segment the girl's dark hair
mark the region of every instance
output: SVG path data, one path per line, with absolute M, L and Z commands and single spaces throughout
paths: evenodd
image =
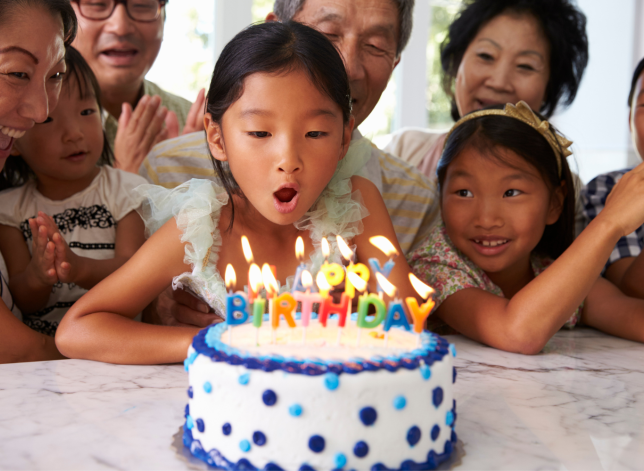
M 16 10 L 20 8 L 31 7 L 41 7 L 46 9 L 54 16 L 60 16 L 63 24 L 63 34 L 65 46 L 69 46 L 73 41 L 76 35 L 77 29 L 77 18 L 69 0 L 0 0 L 0 26 L 10 20 L 10 15 Z
M 67 71 L 64 77 L 62 93 L 75 93 L 70 85 L 73 80 L 77 85 L 80 98 L 95 97 L 99 108 L 98 112 L 102 114 L 102 106 L 100 98 L 100 88 L 97 80 L 89 65 L 78 51 L 73 46 L 67 46 L 65 59 Z M 24 185 L 30 178 L 35 178 L 34 174 L 22 157 L 18 155 L 11 155 L 6 161 L 4 168 L 0 173 L 0 190 Z M 113 153 L 106 134 L 103 129 L 103 150 L 97 165 L 112 165 L 114 161 Z
M 644 71 L 644 57 L 639 62 L 634 71 L 631 83 L 631 87 L 629 92 L 628 101 L 628 105 L 630 109 L 633 105 L 633 101 L 636 85 L 638 80 L 640 76 Z
M 441 190 L 441 196 L 448 167 L 467 147 L 471 146 L 483 155 L 497 159 L 506 164 L 506 160 L 499 150 L 507 149 L 522 157 L 538 171 L 552 193 L 564 180 L 566 193 L 560 218 L 553 224 L 546 226 L 544 233 L 534 251 L 540 255 L 556 259 L 568 248 L 574 239 L 575 203 L 575 190 L 571 172 L 566 159 L 562 158 L 562 174 L 559 178 L 557 161 L 554 151 L 544 136 L 531 126 L 517 119 L 505 116 L 488 115 L 469 120 L 455 128 L 449 136 L 437 168 L 438 183 Z M 489 108 L 500 109 L 504 108 L 500 105 Z M 555 128 L 550 125 L 551 131 L 555 132 Z
M 224 48 L 216 63 L 207 97 L 206 110 L 215 122 L 221 125 L 223 116 L 230 106 L 240 98 L 243 92 L 245 78 L 256 73 L 284 73 L 295 70 L 302 70 L 306 72 L 314 85 L 324 94 L 333 100 L 341 109 L 344 123 L 349 121 L 351 114 L 351 101 L 349 81 L 340 55 L 330 41 L 321 33 L 300 23 L 289 21 L 284 23 L 272 22 L 253 25 L 238 33 Z M 240 195 L 241 191 L 227 164 L 214 159 L 211 155 L 214 168 L 230 198 L 232 213 L 229 229 L 232 228 L 234 217 L 233 193 Z
M 441 62 L 443 70 L 443 89 L 452 100 L 451 116 L 456 122 L 460 117 L 454 96 L 453 85 L 464 53 L 481 28 L 487 23 L 499 15 L 506 13 L 524 15 L 530 15 L 536 19 L 549 44 L 550 62 L 550 75 L 546 88 L 544 101 L 540 112 L 548 118 L 552 115 L 560 101 L 566 106 L 574 102 L 583 74 L 588 62 L 588 41 L 586 33 L 586 17 L 568 0 L 469 0 L 449 28 L 447 37 L 441 45 Z

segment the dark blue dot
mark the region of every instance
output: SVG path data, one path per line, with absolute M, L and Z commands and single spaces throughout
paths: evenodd
M 421 437 L 421 432 L 420 428 L 416 426 L 413 426 L 408 430 L 407 435 L 407 440 L 410 446 L 412 447 L 416 445 L 419 441 Z
M 451 442 L 456 443 L 457 439 L 457 436 L 454 430 L 452 430 L 451 435 Z
M 440 428 L 438 425 L 434 425 L 431 430 L 431 439 L 434 441 L 436 441 L 438 437 L 440 432 Z
M 444 395 L 443 391 L 441 387 L 437 387 L 433 390 L 432 399 L 433 403 L 436 408 L 437 408 L 442 404 Z
M 452 453 L 453 449 L 453 445 L 451 441 L 446 441 L 444 448 L 444 452 L 446 455 L 450 455 Z
M 200 418 L 196 420 L 196 423 L 198 431 L 203 433 L 205 429 L 205 425 L 203 420 Z
M 457 372 L 455 367 L 453 367 L 453 383 L 455 383 L 457 375 Z
M 299 471 L 317 471 L 313 467 L 307 464 L 303 464 L 299 469 Z
M 278 465 L 274 463 L 269 462 L 264 468 L 265 471 L 284 471 L 283 468 Z M 243 468 L 244 469 L 252 469 L 253 467 L 251 463 L 247 468 Z M 239 466 L 239 461 L 238 463 L 238 469 L 243 469 Z
M 225 423 L 222 427 L 222 431 L 225 436 L 230 435 L 232 431 L 232 428 L 230 424 L 229 423 Z
M 362 441 L 358 441 L 354 447 L 354 453 L 357 457 L 361 458 L 365 457 L 368 453 L 369 451 L 369 447 L 366 442 Z
M 190 413 L 189 404 L 186 404 L 185 408 L 185 412 L 184 417 L 185 417 L 189 415 L 190 415 Z
M 252 438 L 254 443 L 259 446 L 263 446 L 266 442 L 266 438 L 265 434 L 260 431 L 255 431 Z
M 188 397 L 192 399 L 193 397 L 193 390 L 192 386 L 189 386 L 189 388 L 187 390 Z
M 263 392 L 262 399 L 264 403 L 268 406 L 272 406 L 276 403 L 277 399 L 277 396 L 273 390 L 268 389 Z
M 368 406 L 361 409 L 359 413 L 360 419 L 365 426 L 370 426 L 374 424 L 377 418 L 377 414 L 376 410 L 372 407 Z
M 314 435 L 310 437 L 309 442 L 309 447 L 313 452 L 318 453 L 322 452 L 324 450 L 325 446 L 325 439 L 322 437 L 318 435 Z

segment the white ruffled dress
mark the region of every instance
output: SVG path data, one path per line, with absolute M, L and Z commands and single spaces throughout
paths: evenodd
M 222 238 L 218 227 L 221 210 L 228 202 L 228 196 L 223 187 L 211 180 L 193 179 L 173 189 L 168 189 L 155 185 L 141 185 L 134 190 L 145 199 L 139 212 L 145 223 L 148 238 L 172 217 L 176 219 L 177 226 L 183 233 L 181 241 L 186 243 L 184 262 L 192 267 L 192 271 L 183 273 L 173 279 L 173 289 L 181 288 L 190 290 L 210 305 L 218 315 L 225 317 L 226 290 L 224 281 L 216 266 L 222 245 Z M 331 180 L 318 199 L 304 216 L 293 225 L 299 230 L 308 232 L 315 248 L 307 265 L 311 273 L 316 273 L 324 260 L 320 247 L 322 237 L 326 236 L 331 246 L 330 261 L 340 263 L 341 258 L 334 235 L 340 235 L 346 240 L 352 239 L 363 231 L 362 219 L 369 214 L 358 192 L 352 193 L 351 177 L 362 174 L 365 165 L 371 154 L 371 142 L 363 138 L 352 142 L 345 158 L 339 163 Z M 281 291 L 289 289 L 290 279 L 286 286 L 280 287 Z

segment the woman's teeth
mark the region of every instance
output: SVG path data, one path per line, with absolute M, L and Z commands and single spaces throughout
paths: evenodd
M 21 138 L 26 132 L 27 131 L 23 131 L 7 127 L 0 125 L 0 132 L 10 137 L 17 139 Z
M 486 240 L 481 241 L 474 239 L 475 243 L 488 247 L 495 247 L 507 243 L 508 241 L 507 239 L 505 240 L 490 241 Z

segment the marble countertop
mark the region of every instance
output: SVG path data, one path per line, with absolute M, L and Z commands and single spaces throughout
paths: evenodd
M 460 336 L 447 337 L 458 349 L 456 391 L 458 418 L 456 430 L 460 439 L 454 457 L 440 469 L 479 470 L 604 470 L 643 469 L 644 462 L 644 345 L 618 339 L 588 329 L 558 332 L 540 355 L 529 357 L 492 350 Z M 0 365 L 0 469 L 205 469 L 177 454 L 173 441 L 183 421 L 183 412 L 186 401 L 187 376 L 181 365 L 151 366 L 120 366 L 78 360 Z

